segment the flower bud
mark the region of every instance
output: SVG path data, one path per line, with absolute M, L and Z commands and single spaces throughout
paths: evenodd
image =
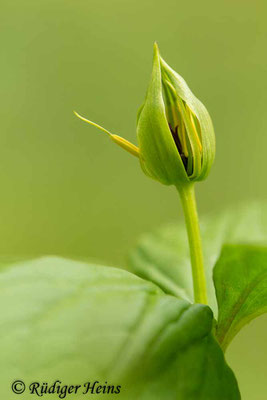
M 149 176 L 167 185 L 173 184 L 178 187 L 186 183 L 203 180 L 208 174 L 215 155 L 215 138 L 211 119 L 205 107 L 193 94 L 182 77 L 172 70 L 160 56 L 157 45 L 155 43 L 152 75 L 144 103 L 138 112 L 137 125 L 137 133 L 139 148 L 120 136 L 111 133 L 101 126 L 81 116 L 75 112 L 76 116 L 88 123 L 107 133 L 114 142 L 130 153 L 139 158 L 142 169 Z
M 157 45 L 155 43 L 152 76 L 144 103 L 138 115 L 137 132 L 140 149 L 140 162 L 145 173 L 164 184 L 180 186 L 186 182 L 204 180 L 208 174 L 214 159 L 215 151 L 215 138 L 211 119 L 205 107 L 191 92 L 183 78 L 170 68 L 166 62 L 160 57 Z

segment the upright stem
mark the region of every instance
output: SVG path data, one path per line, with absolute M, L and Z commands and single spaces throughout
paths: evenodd
M 183 208 L 189 243 L 190 251 L 191 262 L 193 281 L 195 303 L 207 304 L 207 298 L 206 283 L 203 259 L 202 248 L 199 225 L 198 218 L 195 195 L 194 186 L 193 184 L 189 184 L 182 187 L 177 188 L 180 195 L 181 200 Z

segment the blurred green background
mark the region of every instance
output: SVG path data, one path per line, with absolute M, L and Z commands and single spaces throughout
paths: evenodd
M 0 253 L 12 255 L 50 253 L 76 257 L 88 257 L 116 265 L 123 265 L 128 250 L 132 247 L 141 233 L 173 220 L 182 221 L 181 209 L 175 192 L 150 180 L 143 175 L 136 159 L 112 144 L 104 134 L 78 120 L 72 113 L 73 109 L 136 143 L 135 130 L 136 111 L 143 100 L 151 71 L 153 41 L 157 40 L 163 57 L 184 77 L 193 91 L 206 105 L 214 122 L 217 141 L 217 158 L 209 179 L 198 187 L 199 208 L 202 214 L 211 210 L 218 211 L 238 202 L 267 198 L 266 157 L 267 138 L 265 125 L 267 97 L 267 24 L 267 6 L 264 0 L 183 1 L 113 0 L 3 0 L 1 4 L 0 22 L 1 62 L 1 94 L 0 175 L 1 189 L 0 204 L 1 210 Z M 244 400 L 266 400 L 267 317 L 261 317 L 242 331 L 230 347 L 228 360 L 238 377 Z

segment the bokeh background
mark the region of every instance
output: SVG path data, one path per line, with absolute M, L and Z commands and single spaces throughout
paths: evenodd
M 164 187 L 143 176 L 136 159 L 115 146 L 105 135 L 74 117 L 73 109 L 136 143 L 135 130 L 136 112 L 144 97 L 151 71 L 153 41 L 157 40 L 163 56 L 186 80 L 194 92 L 206 105 L 214 122 L 217 141 L 217 158 L 209 179 L 198 187 L 199 210 L 204 214 L 212 210 L 216 212 L 234 204 L 257 199 L 265 200 L 267 195 L 266 169 L 267 67 L 267 3 L 263 0 L 196 0 L 189 2 L 178 0 L 38 0 L 2 0 L 0 13 L 1 75 L 0 115 L 1 119 L 0 150 L 0 253 L 5 254 L 53 254 L 102 260 L 107 264 L 123 265 L 127 253 L 142 232 L 151 230 L 164 223 L 176 220 L 182 222 L 181 208 L 173 189 Z M 267 398 L 266 367 L 267 345 L 267 317 L 261 317 L 244 329 L 233 342 L 227 357 L 239 380 L 243 399 L 263 400 Z

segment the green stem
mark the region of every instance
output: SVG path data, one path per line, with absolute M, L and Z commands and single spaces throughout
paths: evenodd
M 203 259 L 201 240 L 198 218 L 196 202 L 195 195 L 194 184 L 188 184 L 181 187 L 177 188 L 180 195 L 181 200 L 183 208 L 189 243 L 190 251 L 191 262 L 193 282 L 195 303 L 207 304 L 207 298 L 206 283 Z

